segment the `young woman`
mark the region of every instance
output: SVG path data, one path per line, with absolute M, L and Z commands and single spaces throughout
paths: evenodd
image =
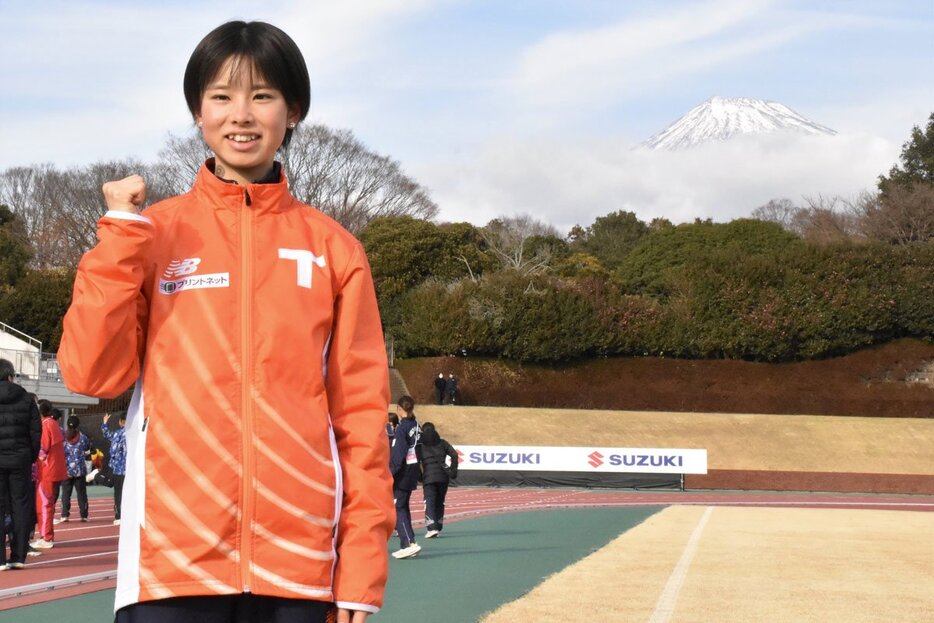
M 415 535 L 412 527 L 409 503 L 412 491 L 416 490 L 420 475 L 416 451 L 419 440 L 420 430 L 414 414 L 414 400 L 406 394 L 398 400 L 397 411 L 400 421 L 395 429 L 390 452 L 390 469 L 393 479 L 393 495 L 396 512 L 396 529 L 400 542 L 400 549 L 391 555 L 398 559 L 415 557 L 422 548 L 415 542 Z
M 284 170 L 274 159 L 309 110 L 310 88 L 305 62 L 295 43 L 282 30 L 261 22 L 228 22 L 208 34 L 194 50 L 185 72 L 184 93 L 194 120 L 215 156 L 204 163 L 190 192 L 139 211 L 146 197 L 146 181 L 135 175 L 103 186 L 108 212 L 99 220 L 99 244 L 81 260 L 58 358 L 68 387 L 83 394 L 114 396 L 136 383 L 127 418 L 127 473 L 123 499 L 116 604 L 118 622 L 226 623 L 236 621 L 317 622 L 335 614 L 338 621 L 360 623 L 381 607 L 388 570 L 387 543 L 393 522 L 384 421 L 389 398 L 387 360 L 371 273 L 361 244 L 333 220 L 290 196 Z
M 61 499 L 61 518 L 53 523 L 64 523 L 70 521 L 71 499 L 73 490 L 76 491 L 81 522 L 89 522 L 89 512 L 86 482 L 87 469 L 86 462 L 90 454 L 90 442 L 87 436 L 79 430 L 80 422 L 78 416 L 68 416 L 67 425 L 64 443 L 66 470 L 67 474 L 61 485 L 62 492 Z

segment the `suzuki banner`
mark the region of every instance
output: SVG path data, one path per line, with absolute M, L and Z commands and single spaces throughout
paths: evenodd
M 477 446 L 457 445 L 456 449 L 459 459 L 459 469 L 468 470 L 551 471 L 645 473 L 678 474 L 707 474 L 707 449 L 614 448 L 518 446 Z

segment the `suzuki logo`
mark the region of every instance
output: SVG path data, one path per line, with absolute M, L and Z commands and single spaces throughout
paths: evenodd
M 588 455 L 589 460 L 588 463 L 594 468 L 598 468 L 604 463 L 603 456 L 599 451 L 595 451 Z
M 456 450 L 457 458 L 458 456 L 458 461 L 459 463 L 463 463 L 465 454 L 459 450 Z

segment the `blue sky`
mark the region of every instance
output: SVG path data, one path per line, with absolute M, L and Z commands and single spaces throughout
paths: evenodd
M 370 148 L 399 160 L 406 171 L 431 190 L 444 220 L 482 222 L 501 215 L 528 213 L 564 229 L 618 209 L 634 210 L 644 220 L 660 215 L 678 222 L 698 217 L 725 220 L 746 215 L 770 198 L 841 194 L 848 196 L 872 187 L 875 177 L 893 164 L 913 125 L 923 125 L 934 105 L 934 0 L 898 2 L 721 0 L 656 2 L 611 0 L 539 1 L 396 0 L 179 2 L 36 1 L 0 0 L 0 85 L 0 169 L 45 161 L 64 166 L 132 156 L 152 161 L 169 132 L 184 133 L 192 129 L 180 88 L 185 62 L 197 41 L 213 27 L 231 18 L 267 20 L 288 31 L 303 49 L 313 78 L 312 121 L 353 130 Z M 713 95 L 775 100 L 840 133 L 833 141 L 719 146 L 683 154 L 639 154 L 629 149 Z

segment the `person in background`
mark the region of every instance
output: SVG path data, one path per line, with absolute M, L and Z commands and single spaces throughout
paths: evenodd
M 64 439 L 63 412 L 57 408 L 53 408 L 52 417 L 55 424 L 62 433 Z M 53 498 L 52 496 L 53 509 L 58 505 L 64 480 L 64 478 L 53 488 Z M 66 467 L 66 475 L 67 473 L 67 465 Z
M 396 528 L 401 548 L 392 554 L 393 558 L 400 559 L 414 557 L 422 549 L 415 541 L 415 535 L 412 527 L 409 503 L 412 492 L 416 489 L 420 474 L 416 450 L 419 440 L 419 428 L 414 411 L 414 400 L 409 395 L 404 395 L 398 400 L 397 411 L 401 423 L 396 427 L 390 450 L 390 468 L 393 478 L 393 495 L 396 512 Z
M 57 498 L 57 490 L 61 481 L 65 480 L 67 476 L 64 448 L 64 436 L 54 417 L 56 410 L 48 400 L 40 400 L 38 408 L 42 418 L 42 430 L 37 468 L 36 509 L 39 538 L 31 542 L 30 546 L 38 550 L 51 549 L 54 544 L 54 533 L 53 522 L 55 502 Z
M 443 527 L 445 500 L 450 480 L 457 477 L 458 463 L 458 456 L 454 448 L 440 436 L 432 422 L 426 422 L 421 428 L 421 443 L 417 446 L 416 451 L 422 474 L 426 525 L 426 538 L 434 538 L 440 535 Z
M 29 490 L 32 486 L 31 475 L 32 465 L 38 458 L 41 441 L 42 428 L 36 401 L 19 385 L 14 383 L 15 369 L 11 362 L 0 358 L 0 509 L 0 571 L 23 568 L 25 564 L 31 517 Z M 8 531 L 4 519 L 8 511 L 11 519 L 10 534 L 10 556 L 5 555 Z
M 114 525 L 120 525 L 123 487 L 125 479 L 126 465 L 126 433 L 125 429 L 126 419 L 126 414 L 122 412 L 118 419 L 119 427 L 112 430 L 108 425 L 111 416 L 108 412 L 103 418 L 101 426 L 101 432 L 110 443 L 109 460 L 109 466 L 112 472 L 112 480 L 114 491 Z
M 79 418 L 75 416 L 68 416 L 64 445 L 67 477 L 62 483 L 61 510 L 61 518 L 53 522 L 57 524 L 70 521 L 70 513 L 72 490 L 76 491 L 81 522 L 89 522 L 89 514 L 86 477 L 87 473 L 87 461 L 90 455 L 90 442 L 87 436 L 79 430 Z
M 27 557 L 35 557 L 41 555 L 42 551 L 31 546 L 38 521 L 37 510 L 36 497 L 38 485 L 38 453 L 36 458 L 31 465 L 30 474 L 30 486 L 28 490 L 29 502 L 29 508 L 27 522 Z M 37 414 L 40 401 L 36 394 L 30 392 L 30 396 L 37 406 Z M 41 434 L 41 414 L 40 417 L 40 436 Z
M 454 405 L 456 400 L 457 390 L 457 380 L 453 373 L 450 373 L 447 380 L 445 386 L 445 390 L 447 395 L 448 405 Z
M 434 379 L 434 383 L 436 400 L 436 405 L 443 405 L 446 391 L 446 382 L 443 373 L 439 373 L 437 377 Z
M 86 477 L 86 484 L 102 484 L 106 486 L 112 487 L 112 483 L 107 478 L 106 482 L 104 478 L 101 474 L 101 470 L 103 469 L 103 452 L 99 449 L 95 448 L 91 450 L 89 455 L 90 469 Z

